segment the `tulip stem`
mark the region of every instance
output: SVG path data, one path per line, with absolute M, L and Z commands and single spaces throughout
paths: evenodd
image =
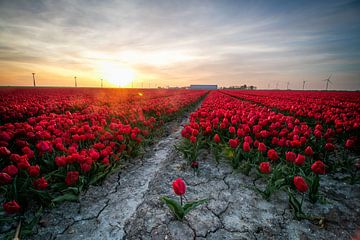
M 20 220 L 17 227 L 15 234 L 15 238 L 14 236 L 13 240 L 20 240 L 19 236 L 20 232 L 21 224 L 21 220 Z
M 300 209 L 302 206 L 305 194 L 303 192 L 302 197 L 300 205 Z

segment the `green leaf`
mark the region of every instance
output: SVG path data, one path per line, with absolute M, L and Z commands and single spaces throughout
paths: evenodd
M 184 212 L 184 216 L 185 215 L 193 209 L 205 203 L 207 203 L 208 199 L 201 199 L 203 200 L 193 201 L 185 204 L 183 208 Z
M 53 199 L 52 202 L 57 203 L 65 201 L 76 201 L 78 200 L 78 196 L 70 193 L 65 193 L 67 194 L 64 194 Z
M 292 193 L 288 192 L 289 194 L 288 193 L 289 197 L 289 202 L 292 208 L 294 209 L 295 213 L 303 212 L 301 210 L 301 205 L 299 201 L 294 197 Z
M 184 210 L 182 206 L 176 201 L 165 196 L 160 199 L 167 205 L 178 220 L 182 220 L 183 219 L 185 214 L 184 215 Z
M 105 172 L 98 174 L 91 178 L 90 182 L 89 180 L 89 185 L 93 185 L 94 184 L 100 180 L 106 177 L 109 173 L 107 170 L 106 172 Z
M 280 189 L 282 187 L 286 185 L 286 182 L 284 178 L 280 179 L 279 179 L 275 181 L 274 185 L 276 189 Z

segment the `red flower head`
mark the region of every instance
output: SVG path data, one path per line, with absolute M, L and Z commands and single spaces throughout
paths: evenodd
M 195 136 L 191 136 L 190 139 L 191 142 L 194 143 L 196 142 L 196 137 Z
M 305 151 L 305 155 L 310 156 L 312 156 L 314 153 L 311 147 L 309 146 L 307 147 L 306 147 Z
M 354 144 L 354 140 L 350 139 L 347 139 L 345 144 L 345 148 L 350 149 L 352 148 Z
M 295 164 L 299 166 L 303 165 L 305 161 L 305 156 L 304 156 L 300 154 L 298 154 L 296 159 L 295 160 Z
M 174 192 L 175 192 L 175 194 L 180 196 L 185 194 L 186 190 L 186 186 L 184 182 L 181 178 L 176 178 L 178 179 L 174 180 L 172 184 Z
M 65 183 L 69 186 L 74 185 L 78 182 L 79 176 L 79 172 L 75 171 L 70 171 L 66 173 L 68 174 L 67 175 L 65 179 Z
M 311 170 L 316 174 L 325 174 L 325 164 L 320 160 L 315 161 L 312 165 L 311 168 Z
M 67 164 L 66 157 L 64 156 L 58 156 L 55 158 L 55 162 L 58 167 L 62 167 L 66 165 Z
M 21 209 L 20 205 L 15 201 L 9 201 L 11 202 L 7 202 L 3 204 L 3 207 L 5 211 L 7 214 L 11 214 L 18 213 Z
M 251 148 L 250 150 L 250 144 L 248 142 L 244 142 L 243 145 L 243 151 L 246 152 L 250 152 Z
M 35 177 L 39 175 L 40 171 L 40 167 L 37 165 L 33 166 L 30 166 L 27 170 L 29 174 L 31 177 Z
M 296 158 L 296 154 L 294 152 L 288 151 L 290 152 L 286 152 L 286 160 L 292 162 L 294 162 Z
M 34 184 L 35 189 L 40 190 L 44 190 L 48 185 L 48 184 L 45 178 L 43 177 L 41 178 L 40 178 L 34 181 L 33 186 Z
M 277 153 L 274 149 L 270 149 L 269 151 L 268 149 L 268 154 L 267 154 L 269 159 L 273 161 L 277 160 L 279 157 Z
M 0 155 L 3 156 L 7 156 L 11 154 L 10 150 L 6 147 L 0 147 Z
M 230 147 L 235 149 L 236 147 L 237 149 L 238 143 L 239 145 L 238 139 L 230 139 L 229 142 Z
M 37 145 L 36 143 L 36 148 L 41 152 L 46 152 L 50 150 L 50 146 L 48 142 L 46 141 L 40 141 Z
M 10 175 L 11 176 L 15 176 L 18 172 L 18 168 L 14 165 L 9 165 L 3 169 L 3 173 L 4 172 Z
M 252 144 L 253 142 L 253 138 L 252 140 L 251 136 L 245 136 L 244 139 L 244 141 L 249 142 L 249 144 Z
M 298 176 L 294 176 L 294 184 L 296 188 L 299 192 L 306 192 L 308 190 L 308 186 L 306 182 L 303 178 L 304 177 Z
M 199 163 L 195 161 L 191 163 L 191 168 L 196 169 L 198 169 L 199 165 Z
M 266 174 L 271 172 L 271 167 L 269 162 L 261 162 L 259 166 L 259 167 L 261 173 L 266 173 Z
M 261 142 L 258 144 L 258 150 L 261 152 L 265 152 L 266 150 L 267 149 L 265 144 Z
M 234 134 L 236 131 L 235 127 L 231 126 L 229 128 L 229 133 Z
M 24 155 L 20 157 L 18 162 L 17 163 L 17 167 L 20 169 L 26 169 L 30 167 L 30 164 L 29 164 L 27 155 Z
M 325 145 L 325 149 L 328 151 L 334 151 L 335 149 L 335 148 L 334 144 L 330 143 L 326 143 Z
M 8 174 L 4 172 L 1 172 L 0 175 L 0 184 L 8 184 L 12 182 L 12 177 Z
M 221 140 L 218 134 L 215 134 L 214 138 L 214 142 L 217 143 L 219 143 Z

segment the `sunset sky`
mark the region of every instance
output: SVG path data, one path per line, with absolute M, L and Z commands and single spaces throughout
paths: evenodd
M 0 0 L 0 85 L 4 86 L 11 85 L 32 86 L 32 72 L 36 73 L 37 84 L 41 86 L 74 86 L 74 76 L 77 76 L 79 86 L 100 87 L 100 79 L 104 78 L 104 87 L 112 87 L 116 84 L 127 87 L 147 87 L 186 86 L 192 84 L 216 84 L 220 86 L 241 85 L 254 85 L 260 88 L 285 88 L 288 81 L 290 89 L 301 89 L 303 80 L 307 81 L 306 85 L 307 89 L 325 89 L 325 81 L 320 81 L 333 72 L 331 89 L 360 90 L 360 1 L 193 1 L 132 1 L 98 1 L 92 0 L 80 1 Z

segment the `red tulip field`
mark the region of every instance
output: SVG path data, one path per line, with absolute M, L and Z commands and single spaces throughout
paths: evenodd
M 16 235 L 28 239 L 282 239 L 322 239 L 326 238 L 355 239 L 360 223 L 360 92 L 347 92 L 228 90 L 207 91 L 203 90 L 52 88 L 1 88 L 0 93 L 0 197 L 2 212 L 0 216 L 0 238 L 11 239 Z

